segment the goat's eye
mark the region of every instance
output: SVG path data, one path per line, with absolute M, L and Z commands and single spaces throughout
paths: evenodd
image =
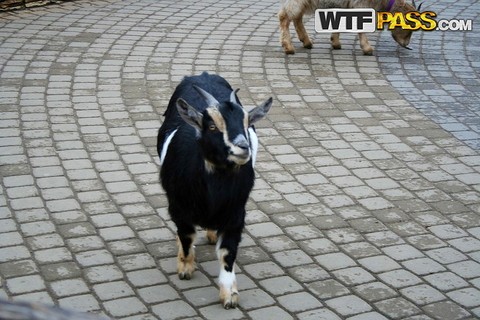
M 209 130 L 212 131 L 216 131 L 217 129 L 216 125 L 214 124 L 210 124 L 209 126 Z

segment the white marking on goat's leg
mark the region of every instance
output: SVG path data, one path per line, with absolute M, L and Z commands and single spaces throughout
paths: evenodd
M 217 236 L 217 232 L 215 230 L 207 229 L 206 232 L 206 236 L 210 244 L 216 244 L 218 239 Z
M 369 43 L 367 36 L 363 33 L 359 33 L 358 36 L 359 36 L 360 44 L 362 50 L 365 56 L 366 55 L 372 55 L 373 53 L 373 49 Z
M 299 39 L 303 44 L 304 48 L 311 49 L 312 47 L 312 43 L 304 26 L 303 21 L 303 16 L 301 15 L 295 19 L 294 20 L 294 25 Z
M 194 247 L 193 244 L 195 240 L 195 233 L 194 233 L 187 236 L 182 239 L 178 235 L 177 238 L 178 251 L 177 260 L 177 269 L 178 275 L 181 280 L 187 280 L 191 279 L 193 273 L 196 267 Z M 188 253 L 185 256 L 185 251 Z
M 340 33 L 332 33 L 331 36 L 331 44 L 333 49 L 337 50 L 341 49 L 341 45 L 339 37 L 340 37 Z
M 219 277 L 220 291 L 220 299 L 225 309 L 236 308 L 238 305 L 239 296 L 236 279 L 235 273 L 233 269 L 229 272 L 221 268 Z
M 283 7 L 279 12 L 278 16 L 280 23 L 280 41 L 283 47 L 286 54 L 294 54 L 295 50 L 291 42 L 291 37 L 289 29 L 290 22 L 290 18 L 289 18 L 287 13 Z
M 219 295 L 222 303 L 225 309 L 236 308 L 238 305 L 239 296 L 236 279 L 233 263 L 230 267 L 224 258 L 229 254 L 228 250 L 224 248 L 220 249 L 222 238 L 220 237 L 217 243 L 217 255 L 219 259 L 220 265 L 219 283 L 220 291 Z

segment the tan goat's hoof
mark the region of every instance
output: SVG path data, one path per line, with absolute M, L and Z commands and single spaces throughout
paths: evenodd
M 306 42 L 308 43 L 304 43 L 303 47 L 307 49 L 312 49 L 313 45 L 311 42 Z

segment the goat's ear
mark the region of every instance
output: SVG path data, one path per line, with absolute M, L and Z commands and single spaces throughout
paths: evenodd
M 260 120 L 264 118 L 270 109 L 270 108 L 272 104 L 272 99 L 271 97 L 268 99 L 259 106 L 256 107 L 249 111 L 249 117 L 248 115 L 249 121 L 249 125 L 251 125 Z
M 202 122 L 203 114 L 198 111 L 187 103 L 184 99 L 180 98 L 176 101 L 176 106 L 179 114 L 183 120 L 198 130 L 201 131 L 202 127 Z

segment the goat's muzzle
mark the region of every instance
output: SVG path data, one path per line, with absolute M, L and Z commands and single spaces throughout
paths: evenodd
M 236 141 L 234 141 L 233 145 L 230 149 L 228 159 L 238 165 L 243 165 L 247 163 L 250 159 L 251 157 L 251 153 L 250 146 L 247 140 L 246 140 L 244 136 L 242 140 L 237 137 Z

